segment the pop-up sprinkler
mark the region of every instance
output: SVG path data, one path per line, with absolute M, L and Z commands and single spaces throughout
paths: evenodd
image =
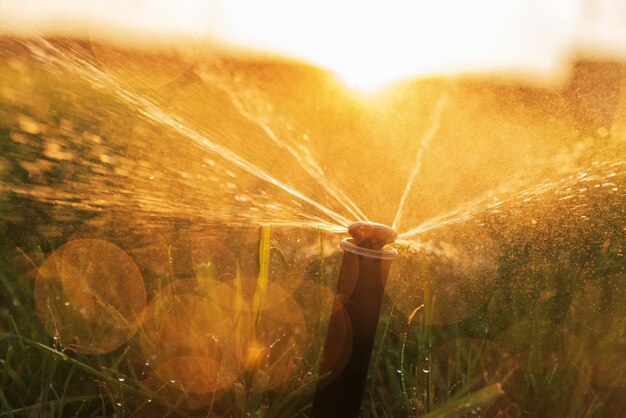
M 353 237 L 342 240 L 340 245 L 344 252 L 338 281 L 335 305 L 331 316 L 319 374 L 326 376 L 318 384 L 313 401 L 312 414 L 313 418 L 354 418 L 358 417 L 366 381 L 385 286 L 391 261 L 398 255 L 396 249 L 384 247 L 392 243 L 397 236 L 396 232 L 388 226 L 370 222 L 358 222 L 351 225 L 347 231 Z M 345 341 L 335 338 L 346 326 L 346 313 L 352 333 L 352 345 L 344 348 Z M 337 361 L 337 353 L 345 352 L 346 361 Z

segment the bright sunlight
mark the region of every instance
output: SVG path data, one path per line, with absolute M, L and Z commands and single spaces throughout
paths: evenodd
M 128 32 L 138 39 L 155 42 L 155 31 L 160 40 L 178 36 L 193 37 L 247 50 L 253 49 L 300 59 L 331 70 L 352 87 L 371 90 L 390 82 L 418 75 L 468 73 L 503 73 L 542 82 L 558 80 L 572 55 L 584 49 L 598 53 L 626 53 L 619 45 L 626 45 L 626 32 L 619 23 L 626 12 L 617 0 L 604 0 L 597 3 L 593 13 L 584 10 L 584 3 L 559 0 L 547 3 L 536 0 L 478 0 L 470 2 L 447 0 L 437 2 L 379 1 L 343 1 L 319 0 L 314 2 L 231 0 L 207 1 L 94 1 L 62 0 L 54 2 L 27 0 L 3 5 L 4 31 L 21 32 L 36 30 L 50 34 L 88 35 L 95 38 L 122 39 L 128 44 Z

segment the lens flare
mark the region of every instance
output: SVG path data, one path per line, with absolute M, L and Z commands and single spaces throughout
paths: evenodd
M 178 390 L 189 391 L 197 394 L 214 392 L 231 387 L 237 379 L 253 379 L 262 383 L 262 388 L 280 390 L 282 385 L 291 379 L 298 379 L 309 370 L 304 360 L 313 350 L 309 336 L 309 323 L 305 318 L 299 305 L 290 292 L 271 282 L 265 290 L 260 303 L 254 304 L 257 293 L 264 289 L 257 288 L 257 279 L 235 277 L 232 283 L 208 278 L 176 280 L 157 294 L 146 310 L 141 331 L 140 346 L 142 354 L 154 372 L 154 377 Z M 328 306 L 328 294 L 312 285 L 308 287 L 320 301 L 320 306 Z M 201 378 L 197 377 L 198 369 L 207 374 Z M 345 338 L 346 330 L 341 330 L 339 337 Z
M 35 286 L 35 302 L 36 310 L 47 332 L 62 345 L 82 353 L 93 354 L 102 354 L 113 350 L 129 340 L 140 325 L 146 302 L 145 288 L 142 277 L 136 265 L 126 253 L 115 245 L 102 240 L 82 239 L 69 242 L 50 255 L 39 271 Z
M 176 380 L 172 379 L 166 381 L 157 375 L 153 370 L 147 377 L 141 381 L 141 389 L 149 396 L 150 401 L 143 405 L 138 416 L 148 418 L 167 415 L 168 410 L 165 405 L 176 405 L 176 407 L 185 410 L 192 410 L 207 406 L 216 401 L 215 392 L 197 393 L 184 390 L 180 384 L 176 386 Z M 160 373 L 163 377 L 169 372 L 167 368 L 175 363 L 171 363 L 163 368 Z M 201 387 L 201 385 L 196 384 L 195 387 Z M 152 399 L 159 400 L 152 403 Z M 173 384 L 171 380 L 175 380 Z
M 147 308 L 141 334 L 140 346 L 144 356 L 154 370 L 156 375 L 166 383 L 173 380 L 194 393 L 202 393 L 211 392 L 228 387 L 236 379 L 240 367 L 236 337 L 233 329 L 249 329 L 251 325 L 250 315 L 242 310 L 237 318 L 230 310 L 217 300 L 222 300 L 224 295 L 218 289 L 219 283 L 210 280 L 182 279 L 174 282 L 159 293 Z M 208 374 L 202 380 L 197 380 L 195 368 L 200 368 Z
M 219 389 L 223 389 L 228 387 L 234 382 L 236 375 L 230 370 L 224 367 L 213 359 L 209 358 L 194 356 L 184 356 L 174 358 L 165 362 L 155 370 L 155 375 L 157 376 L 168 385 L 178 389 L 185 393 L 193 393 L 200 394 L 214 392 Z

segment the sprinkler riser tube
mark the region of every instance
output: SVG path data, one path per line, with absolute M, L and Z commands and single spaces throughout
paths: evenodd
M 338 281 L 335 302 L 331 316 L 320 369 L 320 375 L 329 375 L 318 383 L 313 402 L 312 414 L 313 418 L 358 418 L 360 410 L 385 287 L 391 261 L 398 254 L 395 250 L 384 249 L 385 245 L 393 241 L 396 235 L 391 229 L 383 225 L 370 223 L 358 223 L 349 228 L 354 239 L 342 241 L 344 252 Z M 348 347 L 343 346 L 345 341 L 336 339 L 345 327 L 346 316 L 352 333 L 352 344 Z M 337 362 L 337 353 L 342 351 L 347 361 Z

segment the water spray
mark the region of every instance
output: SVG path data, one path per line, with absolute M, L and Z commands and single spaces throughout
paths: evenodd
M 398 255 L 397 250 L 385 246 L 394 242 L 397 236 L 396 232 L 386 225 L 369 222 L 358 222 L 351 225 L 348 230 L 351 238 L 342 239 L 340 246 L 344 252 L 338 282 L 334 308 L 330 320 L 319 374 L 325 376 L 318 384 L 314 397 L 312 412 L 313 418 L 354 418 L 358 417 L 365 386 L 385 286 L 391 261 Z M 352 332 L 352 344 L 348 346 L 336 337 L 346 325 L 346 315 Z M 344 353 L 346 362 L 337 361 L 337 353 Z

